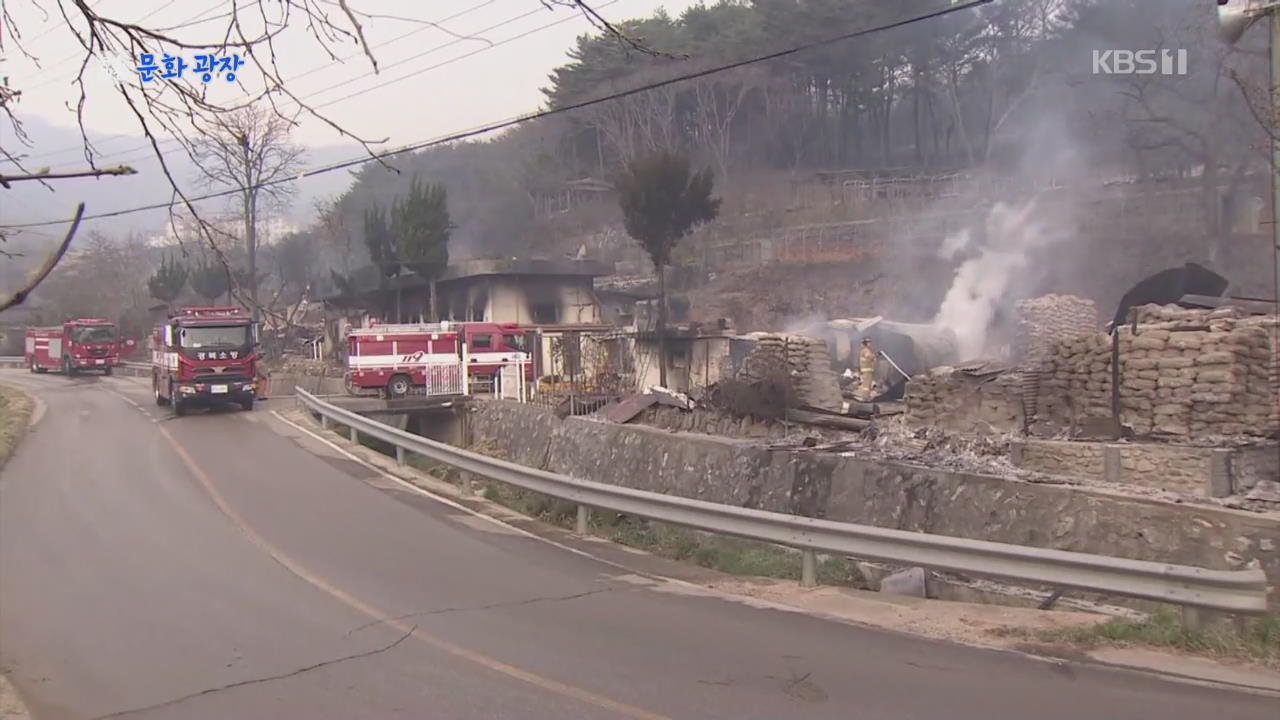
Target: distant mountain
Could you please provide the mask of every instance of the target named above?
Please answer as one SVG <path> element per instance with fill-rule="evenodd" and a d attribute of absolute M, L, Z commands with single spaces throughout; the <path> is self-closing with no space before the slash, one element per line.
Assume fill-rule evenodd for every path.
<path fill-rule="evenodd" d="M 140 134 L 119 137 L 89 135 L 103 156 L 96 160 L 100 168 L 125 163 L 139 172 L 130 176 L 57 180 L 49 183 L 52 189 L 35 182 L 14 183 L 11 190 L 0 189 L 0 221 L 7 224 L 66 219 L 73 215 L 76 203 L 83 201 L 89 215 L 169 202 L 174 194 L 159 162 Z M 80 149 L 82 142 L 78 128 L 53 125 L 37 118 L 26 118 L 23 125 L 33 144 L 22 152 L 30 157 L 23 164 L 31 171 L 47 166 L 55 171 L 87 168 Z M 346 191 L 353 179 L 347 170 L 339 170 L 296 181 L 296 194 L 285 218 L 302 226 L 314 218 L 314 200 Z M 90 221 L 86 226 L 112 234 L 135 232 L 150 234 L 162 230 L 169 220 L 166 210 L 152 210 Z M 180 150 L 169 149 L 165 157 L 171 173 L 186 193 L 193 196 L 208 192 L 196 179 L 197 173 L 192 161 Z M 365 151 L 355 144 L 309 147 L 303 166 L 310 168 L 360 157 Z M 220 211 L 228 208 L 230 200 L 215 199 L 198 206 Z M 7 149 L 18 146 L 6 124 L 1 141 Z M 14 172 L 14 168 L 4 163 L 0 172 Z M 56 235 L 57 227 L 43 229 Z"/>

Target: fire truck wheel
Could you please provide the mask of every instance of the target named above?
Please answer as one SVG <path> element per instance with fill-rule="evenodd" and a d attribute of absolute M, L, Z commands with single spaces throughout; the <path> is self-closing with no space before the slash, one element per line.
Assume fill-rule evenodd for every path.
<path fill-rule="evenodd" d="M 104 375 L 107 376 L 112 376 L 113 372 L 113 368 L 109 366 L 104 368 Z"/>
<path fill-rule="evenodd" d="M 387 392 L 390 397 L 397 398 L 403 397 L 407 395 L 412 386 L 410 378 L 406 375 L 400 374 L 392 377 L 389 381 L 387 387 Z"/>
<path fill-rule="evenodd" d="M 155 397 L 156 406 L 167 406 L 170 402 L 169 398 L 162 396 L 159 390 L 159 383 L 158 379 L 153 377 L 153 390 Z"/>
<path fill-rule="evenodd" d="M 71 376 L 75 374 L 75 369 L 71 365 L 69 358 L 64 358 L 63 365 L 63 373 L 68 376 Z"/>

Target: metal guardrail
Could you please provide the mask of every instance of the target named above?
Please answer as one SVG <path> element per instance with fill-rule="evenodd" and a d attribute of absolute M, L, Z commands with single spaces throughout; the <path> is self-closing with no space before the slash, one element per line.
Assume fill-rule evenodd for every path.
<path fill-rule="evenodd" d="M 149 376 L 151 372 L 151 364 L 143 362 L 123 361 L 116 366 L 114 371 L 126 375 L 138 377 L 145 376 Z M 26 368 L 26 364 L 23 356 L 0 356 L 0 367 L 9 368 Z"/>
<path fill-rule="evenodd" d="M 303 406 L 320 416 L 325 428 L 333 420 L 348 427 L 355 442 L 359 432 L 395 445 L 401 463 L 404 451 L 417 454 L 477 475 L 578 504 L 578 533 L 585 534 L 588 508 L 599 508 L 702 530 L 802 549 L 802 585 L 816 585 L 816 551 L 989 577 L 1183 605 L 1188 622 L 1195 623 L 1195 608 L 1258 615 L 1267 611 L 1267 578 L 1260 568 L 1226 571 L 896 530 L 750 509 L 581 480 L 484 456 L 402 431 L 325 402 L 301 389 L 296 396 Z"/>

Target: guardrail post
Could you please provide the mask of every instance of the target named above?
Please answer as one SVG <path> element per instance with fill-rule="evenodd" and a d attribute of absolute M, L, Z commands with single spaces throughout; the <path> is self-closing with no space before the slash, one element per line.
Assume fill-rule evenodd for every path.
<path fill-rule="evenodd" d="M 358 431 L 354 426 L 349 428 L 350 441 L 354 444 L 358 444 Z"/>
<path fill-rule="evenodd" d="M 577 507 L 577 513 L 575 527 L 575 534 L 581 536 L 586 536 L 588 533 L 589 507 L 579 504 Z"/>
<path fill-rule="evenodd" d="M 1203 614 L 1200 608 L 1192 606 L 1182 606 L 1182 620 L 1184 628 L 1189 631 L 1199 631 L 1203 626 Z"/>
<path fill-rule="evenodd" d="M 324 430 L 330 430 L 330 423 L 329 419 L 326 415 L 320 414 L 320 420 L 321 428 Z"/>
<path fill-rule="evenodd" d="M 397 465 L 403 466 L 405 463 L 405 451 L 403 447 L 395 446 L 396 460 Z"/>
<path fill-rule="evenodd" d="M 817 563 L 816 552 L 810 549 L 802 550 L 802 568 L 800 586 L 804 588 L 812 588 L 817 586 Z"/>

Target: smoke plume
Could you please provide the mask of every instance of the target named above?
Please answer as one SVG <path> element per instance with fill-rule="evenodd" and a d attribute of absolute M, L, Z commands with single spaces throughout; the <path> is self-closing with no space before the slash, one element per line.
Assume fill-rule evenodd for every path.
<path fill-rule="evenodd" d="M 934 319 L 935 324 L 951 329 L 956 335 L 961 359 L 976 358 L 991 350 L 989 336 L 993 323 L 1001 309 L 1012 305 L 1010 297 L 1019 277 L 1028 270 L 1032 251 L 1048 246 L 1061 237 L 1035 219 L 1036 199 L 1032 199 L 1018 206 L 998 202 L 986 217 L 984 226 L 976 231 L 966 230 L 945 239 L 938 253 L 944 259 L 964 258 L 955 273 L 954 279 Z"/>

